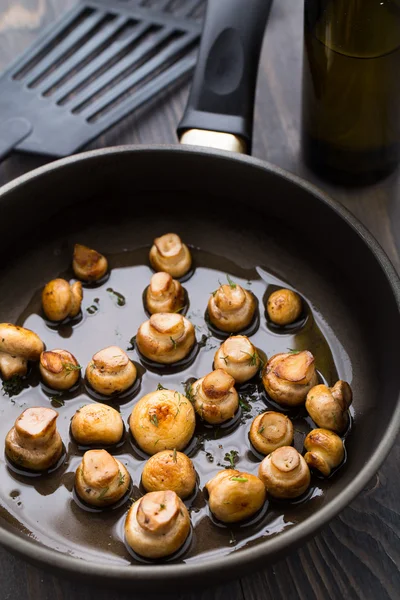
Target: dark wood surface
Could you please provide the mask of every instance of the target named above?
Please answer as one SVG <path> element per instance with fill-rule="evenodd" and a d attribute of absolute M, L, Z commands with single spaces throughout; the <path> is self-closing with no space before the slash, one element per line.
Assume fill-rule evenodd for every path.
<path fill-rule="evenodd" d="M 199 593 L 184 593 L 179 596 L 183 600 L 206 598 L 211 600 L 294 599 L 309 600 L 327 598 L 331 599 L 394 600 L 400 597 L 400 550 L 399 487 L 400 443 L 396 444 L 383 466 L 361 495 L 312 541 L 289 557 L 264 570 L 235 582 L 233 574 L 231 583 Z M 400 238 L 399 174 L 394 175 L 376 185 L 360 189 L 349 189 L 328 185 L 309 172 L 302 163 L 299 151 L 300 139 L 299 119 L 301 83 L 302 29 L 302 1 L 275 0 L 265 41 L 258 89 L 255 120 L 254 155 L 301 175 L 319 185 L 348 207 L 377 237 L 398 269 L 400 264 L 396 246 Z M 0 600 L 68 600 L 101 600 L 141 598 L 142 594 L 113 592 L 57 579 L 0 549 Z M 155 143 L 176 142 L 175 128 L 182 112 L 188 89 L 186 84 L 168 92 L 96 141 L 91 147 L 130 143 Z M 35 39 L 44 27 L 56 18 L 61 11 L 73 5 L 75 0 L 0 0 L 0 70 L 4 67 Z M 0 167 L 0 185 L 45 162 L 43 158 L 16 154 L 7 159 Z"/>

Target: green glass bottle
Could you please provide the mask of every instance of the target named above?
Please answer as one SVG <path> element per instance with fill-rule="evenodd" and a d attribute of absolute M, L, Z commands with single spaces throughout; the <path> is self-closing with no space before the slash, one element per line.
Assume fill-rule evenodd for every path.
<path fill-rule="evenodd" d="M 400 159 L 400 0 L 305 0 L 303 90 L 302 135 L 303 154 L 306 162 L 311 168 L 335 181 L 358 184 L 372 182 L 389 173 L 396 167 Z"/>

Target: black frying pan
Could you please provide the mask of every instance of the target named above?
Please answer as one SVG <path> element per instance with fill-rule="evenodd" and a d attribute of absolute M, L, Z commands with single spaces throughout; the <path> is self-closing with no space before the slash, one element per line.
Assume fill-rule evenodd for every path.
<path fill-rule="evenodd" d="M 1 256 L 0 321 L 20 322 L 37 329 L 48 346 L 56 340 L 75 351 L 83 365 L 97 348 L 115 342 L 126 343 L 143 317 L 139 297 L 149 274 L 146 264 L 147 246 L 156 235 L 174 229 L 193 246 L 197 265 L 191 297 L 194 308 L 204 306 L 208 283 L 195 278 L 209 268 L 211 280 L 224 271 L 264 289 L 284 284 L 299 290 L 307 302 L 311 330 L 304 339 L 304 330 L 281 334 L 267 330 L 262 310 L 260 330 L 266 352 L 311 343 L 320 363 L 320 375 L 330 384 L 337 375 L 350 381 L 355 393 L 352 430 L 346 440 L 347 462 L 329 482 L 315 482 L 313 497 L 305 503 L 267 507 L 273 528 L 256 523 L 249 536 L 239 528 L 234 535 L 246 543 L 227 542 L 226 532 L 211 529 L 206 518 L 194 532 L 194 554 L 166 564 L 148 564 L 115 558 L 123 545 L 118 527 L 111 530 L 112 515 L 87 513 L 77 508 L 70 494 L 76 448 L 68 438 L 68 425 L 75 399 L 60 409 L 59 424 L 69 457 L 60 479 L 48 477 L 30 482 L 6 467 L 2 453 L 0 465 L 1 486 L 0 543 L 30 560 L 60 572 L 128 586 L 132 584 L 165 590 L 164 584 L 206 584 L 237 576 L 275 560 L 306 540 L 354 499 L 381 465 L 393 442 L 400 423 L 399 394 L 400 285 L 396 273 L 376 241 L 346 210 L 311 185 L 269 164 L 238 154 L 198 147 L 114 147 L 60 160 L 17 179 L 0 190 Z M 250 149 L 253 98 L 258 55 L 269 6 L 265 0 L 209 0 L 208 17 L 191 98 L 179 132 L 196 129 L 230 133 L 234 136 L 190 133 L 183 136 L 187 142 L 197 137 L 219 147 L 234 142 L 236 149 Z M 110 283 L 126 286 L 133 304 L 96 321 L 86 316 L 78 326 L 50 330 L 40 316 L 40 291 L 45 282 L 67 271 L 73 242 L 80 241 L 108 255 L 112 269 Z M 1 436 L 7 431 L 25 403 L 50 402 L 32 374 L 31 388 L 12 402 L 2 398 Z M 102 288 L 85 290 L 86 306 L 91 298 L 106 293 Z M 141 392 L 145 392 L 148 378 L 155 384 L 157 373 L 143 375 Z M 135 399 L 120 403 L 125 418 Z M 135 481 L 140 480 L 139 460 L 132 468 Z M 81 536 L 82 553 L 76 549 L 76 536 Z M 171 375 L 177 386 L 184 374 Z M 253 459 L 247 453 L 242 459 L 247 465 Z M 200 493 L 200 513 L 205 506 Z M 54 512 L 61 501 L 63 510 Z"/>

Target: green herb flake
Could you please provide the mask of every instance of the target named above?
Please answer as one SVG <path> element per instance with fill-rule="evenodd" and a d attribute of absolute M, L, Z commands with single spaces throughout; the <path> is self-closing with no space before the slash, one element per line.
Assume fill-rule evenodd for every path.
<path fill-rule="evenodd" d="M 235 468 L 235 464 L 237 463 L 239 458 L 238 453 L 236 450 L 230 450 L 232 451 L 226 453 L 224 457 L 224 459 L 225 461 L 230 463 L 229 467 L 226 468 Z"/>
<path fill-rule="evenodd" d="M 289 354 L 297 354 L 301 352 L 301 350 L 293 349 L 289 348 L 287 349 Z"/>
<path fill-rule="evenodd" d="M 159 426 L 159 422 L 156 414 L 154 412 L 150 417 L 150 421 L 152 422 L 155 427 L 157 427 Z"/>
<path fill-rule="evenodd" d="M 163 510 L 165 510 L 166 509 L 166 505 L 162 503 L 160 505 L 160 511 Z"/>
<path fill-rule="evenodd" d="M 220 356 L 219 358 L 225 362 L 225 365 L 229 364 L 228 363 L 228 357 L 226 356 Z"/>
<path fill-rule="evenodd" d="M 177 347 L 177 344 L 176 339 L 175 341 L 171 335 L 170 338 L 170 339 L 174 349 L 178 348 Z"/>
<path fill-rule="evenodd" d="M 247 482 L 248 480 L 247 478 L 239 476 L 233 476 L 229 478 L 231 479 L 229 480 L 233 481 L 240 482 Z"/>
<path fill-rule="evenodd" d="M 76 365 L 70 362 L 62 362 L 62 365 L 64 369 L 65 369 L 67 373 L 80 370 L 83 368 L 79 365 Z"/>
<path fill-rule="evenodd" d="M 167 390 L 167 388 L 166 388 L 161 384 L 159 382 L 156 389 L 158 390 L 156 391 Z"/>
<path fill-rule="evenodd" d="M 262 426 L 258 429 L 258 433 L 261 434 L 262 434 L 265 429 L 265 428 L 266 427 Z"/>
<path fill-rule="evenodd" d="M 119 475 L 118 486 L 120 486 L 124 484 L 125 480 L 125 475 L 120 472 L 122 471 L 119 471 Z"/>
<path fill-rule="evenodd" d="M 104 488 L 98 497 L 99 500 L 103 499 L 105 497 L 109 490 L 109 489 L 108 485 L 106 488 Z"/>
<path fill-rule="evenodd" d="M 23 379 L 19 375 L 14 375 L 8 381 L 3 381 L 2 386 L 3 395 L 8 395 L 11 399 L 11 397 L 19 395 L 24 388 L 25 387 Z"/>
<path fill-rule="evenodd" d="M 231 289 L 235 289 L 237 286 L 237 284 L 232 280 L 228 274 L 226 275 L 228 283 Z"/>
<path fill-rule="evenodd" d="M 128 351 L 133 351 L 135 348 L 136 335 L 132 337 L 131 337 L 129 341 L 129 345 L 130 344 L 126 349 Z"/>
<path fill-rule="evenodd" d="M 251 411 L 251 407 L 243 398 L 239 396 L 239 404 L 243 411 L 248 412 L 250 412 Z"/>
<path fill-rule="evenodd" d="M 61 407 L 65 405 L 65 401 L 61 398 L 56 396 L 54 396 L 50 398 L 52 406 Z M 79 412 L 78 410 L 77 412 Z"/>

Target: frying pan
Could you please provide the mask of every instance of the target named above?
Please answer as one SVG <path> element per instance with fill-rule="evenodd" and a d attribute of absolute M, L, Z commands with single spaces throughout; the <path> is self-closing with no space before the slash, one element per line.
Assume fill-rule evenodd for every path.
<path fill-rule="evenodd" d="M 126 565 L 80 559 L 42 543 L 19 525 L 16 518 L 3 508 L 0 514 L 0 542 L 10 550 L 53 571 L 119 586 L 165 590 L 167 585 L 204 585 L 235 577 L 277 559 L 304 542 L 349 504 L 375 474 L 391 447 L 400 425 L 399 388 L 400 282 L 390 262 L 370 233 L 345 209 L 315 187 L 283 170 L 250 157 L 225 150 L 250 151 L 256 67 L 269 5 L 265 0 L 209 0 L 204 34 L 188 108 L 178 130 L 182 141 L 215 148 L 182 146 L 117 147 L 84 153 L 51 163 L 13 181 L 0 190 L 1 320 L 15 322 L 30 302 L 34 290 L 40 290 L 44 283 L 65 269 L 73 242 L 79 240 L 109 255 L 133 252 L 167 230 L 177 230 L 184 240 L 240 267 L 245 274 L 259 264 L 299 290 L 320 316 L 320 321 L 337 347 L 335 358 L 340 377 L 346 375 L 354 390 L 354 424 L 347 442 L 347 462 L 316 502 L 299 504 L 292 509 L 292 525 L 280 533 L 250 543 L 246 548 L 184 564 Z M 10 404 L 2 402 L 2 421 L 6 420 Z M 65 331 L 66 342 L 72 332 Z"/>

